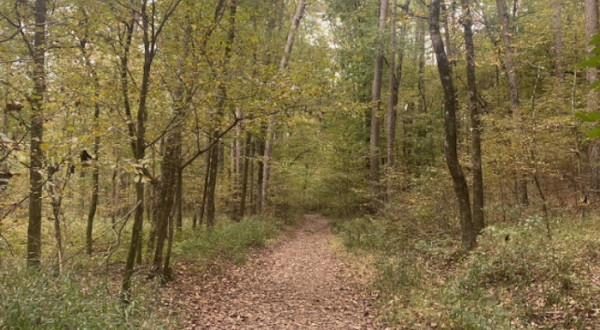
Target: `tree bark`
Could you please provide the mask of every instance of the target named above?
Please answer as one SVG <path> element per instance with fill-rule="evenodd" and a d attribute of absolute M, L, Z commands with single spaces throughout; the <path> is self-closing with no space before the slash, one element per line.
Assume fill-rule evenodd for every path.
<path fill-rule="evenodd" d="M 80 44 L 81 51 L 84 59 L 85 64 L 91 75 L 93 82 L 95 91 L 93 135 L 94 134 L 93 160 L 94 164 L 92 178 L 92 193 L 87 222 L 86 235 L 86 253 L 91 256 L 93 249 L 93 225 L 98 203 L 99 181 L 99 163 L 98 163 L 100 143 L 100 124 L 99 120 L 100 112 L 100 85 L 97 73 L 86 51 L 87 37 L 87 31 L 86 35 Z"/>
<path fill-rule="evenodd" d="M 379 196 L 379 146 L 379 112 L 381 100 L 381 94 L 384 52 L 384 36 L 386 27 L 386 23 L 388 11 L 388 0 L 384 0 L 380 2 L 378 26 L 379 40 L 374 63 L 374 74 L 371 97 L 370 128 L 369 168 L 371 189 L 376 200 Z"/>
<path fill-rule="evenodd" d="M 170 4 L 169 10 L 165 13 L 159 28 L 154 25 L 156 3 L 143 0 L 140 8 L 141 31 L 143 35 L 143 41 L 144 57 L 137 112 L 136 129 L 134 130 L 132 120 L 128 125 L 129 134 L 131 139 L 132 148 L 136 161 L 141 167 L 136 184 L 136 208 L 131 241 L 126 263 L 122 289 L 124 301 L 129 301 L 131 290 L 131 278 L 133 274 L 135 259 L 142 242 L 141 238 L 143 227 L 144 205 L 144 182 L 143 178 L 145 169 L 141 163 L 145 157 L 146 149 L 145 133 L 146 129 L 145 123 L 147 118 L 146 108 L 149 91 L 152 65 L 157 51 L 157 44 L 163 25 L 182 1 L 176 0 Z M 125 59 L 126 60 L 133 35 L 135 16 L 127 26 Z M 127 74 L 128 70 L 127 61 L 121 67 L 123 89 L 123 93 L 127 97 Z M 126 117 L 131 120 L 132 114 L 126 98 Z M 131 15 L 135 15 L 132 11 Z"/>
<path fill-rule="evenodd" d="M 263 186 L 264 162 L 263 156 L 265 152 L 265 142 L 263 137 L 263 140 L 257 142 L 258 147 L 257 154 L 262 156 L 258 158 L 257 175 L 256 208 L 256 214 L 261 214 L 263 210 L 262 186 Z M 261 133 L 266 134 L 266 127 L 261 128 Z"/>
<path fill-rule="evenodd" d="M 587 43 L 599 32 L 599 23 L 598 0 L 584 0 L 585 22 L 585 39 Z M 600 143 L 596 142 L 592 142 L 589 150 L 590 174 L 590 189 L 596 192 L 600 192 Z M 588 93 L 587 102 L 587 107 L 588 111 L 598 111 L 598 93 L 595 88 L 591 88 Z M 594 67 L 588 67 L 586 73 L 586 78 L 588 85 L 590 85 L 598 81 L 598 68 Z M 589 55 L 594 48 L 593 45 L 587 45 L 586 50 Z M 586 58 L 590 58 L 588 54 Z"/>
<path fill-rule="evenodd" d="M 563 59 L 563 33 L 562 14 L 562 10 L 560 0 L 552 0 L 551 4 L 553 12 L 552 24 L 554 31 L 554 46 L 555 76 L 561 80 L 564 78 Z"/>
<path fill-rule="evenodd" d="M 177 223 L 176 231 L 182 231 L 183 209 L 183 202 L 182 198 L 183 188 L 183 183 L 182 179 L 183 173 L 183 168 L 179 167 L 180 163 L 177 168 L 177 183 L 175 201 L 176 199 L 176 225 Z"/>
<path fill-rule="evenodd" d="M 34 69 L 31 77 L 34 83 L 34 87 L 29 98 L 29 102 L 31 106 L 31 113 L 30 134 L 31 138 L 30 147 L 31 151 L 30 162 L 30 183 L 31 195 L 29 199 L 29 220 L 27 234 L 27 265 L 30 267 L 41 267 L 41 236 L 42 214 L 42 190 L 43 180 L 41 172 L 43 169 L 43 159 L 44 157 L 42 148 L 43 138 L 44 106 L 46 87 L 45 57 L 46 51 L 47 0 L 36 0 L 34 9 L 35 11 L 35 23 L 34 41 L 31 55 L 34 62 Z"/>
<path fill-rule="evenodd" d="M 263 161 L 263 171 L 261 193 L 260 210 L 262 211 L 266 204 L 268 192 L 271 166 L 271 159 L 274 139 L 275 119 L 272 115 L 268 122 L 265 147 Z M 280 72 L 286 69 L 288 64 L 289 58 L 291 54 L 297 31 L 305 10 L 306 4 L 306 0 L 299 0 L 291 24 L 288 34 L 283 56 L 282 56 L 279 67 Z"/>
<path fill-rule="evenodd" d="M 208 187 L 210 177 L 211 163 L 211 159 L 210 155 L 212 154 L 212 148 L 208 151 L 206 159 L 206 168 L 204 180 L 203 191 L 202 199 L 199 212 L 199 222 L 200 226 L 203 223 L 205 215 L 205 209 L 207 201 Z"/>
<path fill-rule="evenodd" d="M 520 102 L 518 90 L 518 85 L 515 66 L 514 63 L 514 55 L 512 51 L 511 44 L 508 15 L 505 4 L 505 0 L 496 0 L 500 25 L 500 32 L 504 47 L 505 63 L 506 73 L 509 90 L 509 94 L 511 105 L 511 113 L 513 117 L 515 132 L 521 132 L 520 106 Z M 517 200 L 520 205 L 528 205 L 527 178 L 521 169 L 517 168 L 516 173 Z"/>
<path fill-rule="evenodd" d="M 476 244 L 476 236 L 473 226 L 469 193 L 467 183 L 458 158 L 457 147 L 456 108 L 456 101 L 455 90 L 450 63 L 445 52 L 444 45 L 440 31 L 439 21 L 440 11 L 440 0 L 432 0 L 430 7 L 430 14 L 429 21 L 431 41 L 437 58 L 437 64 L 444 95 L 444 104 L 445 114 L 444 118 L 445 138 L 445 153 L 447 165 L 453 181 L 455 193 L 458 199 L 461 223 L 462 243 L 463 250 L 472 250 Z"/>
<path fill-rule="evenodd" d="M 481 136 L 481 125 L 479 104 L 477 98 L 477 89 L 475 55 L 475 51 L 473 39 L 473 22 L 469 0 L 461 0 L 462 10 L 463 13 L 462 22 L 464 29 L 464 35 L 466 54 L 466 60 L 469 100 L 468 104 L 470 117 L 472 153 L 471 157 L 473 169 L 472 171 L 473 183 L 473 201 L 472 216 L 474 229 L 478 234 L 485 228 L 484 207 L 484 189 L 482 163 Z"/>
<path fill-rule="evenodd" d="M 245 214 L 246 204 L 247 192 L 249 169 L 252 145 L 252 135 L 249 131 L 246 134 L 245 150 L 244 154 L 242 174 L 241 185 L 241 193 L 239 213 L 238 219 L 243 219 Z"/>
<path fill-rule="evenodd" d="M 211 149 L 210 153 L 209 170 L 209 177 L 207 189 L 206 200 L 206 222 L 208 228 L 212 228 L 215 223 L 215 193 L 217 176 L 218 172 L 219 154 L 219 147 L 216 143 Z"/>

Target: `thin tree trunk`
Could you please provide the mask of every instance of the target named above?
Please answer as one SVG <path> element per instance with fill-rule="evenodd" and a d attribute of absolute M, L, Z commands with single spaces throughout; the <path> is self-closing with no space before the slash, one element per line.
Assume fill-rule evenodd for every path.
<path fill-rule="evenodd" d="M 517 133 L 521 131 L 520 104 L 517 79 L 512 50 L 509 29 L 508 13 L 507 13 L 504 0 L 496 0 L 500 25 L 500 32 L 504 46 L 505 64 L 507 80 L 511 105 L 511 111 L 514 122 L 514 128 Z M 527 177 L 520 168 L 516 169 L 517 200 L 520 205 L 528 205 L 527 181 Z"/>
<path fill-rule="evenodd" d="M 463 16 L 462 21 L 464 29 L 464 35 L 466 54 L 467 74 L 469 98 L 469 104 L 468 104 L 470 116 L 472 153 L 471 157 L 473 169 L 472 171 L 473 181 L 473 201 L 472 216 L 474 229 L 478 234 L 485 228 L 484 209 L 484 190 L 482 164 L 481 135 L 481 128 L 480 111 L 477 99 L 475 53 L 472 28 L 473 24 L 470 5 L 468 0 L 461 0 Z"/>
<path fill-rule="evenodd" d="M 384 0 L 380 2 L 378 25 L 379 41 L 374 63 L 374 76 L 372 85 L 370 123 L 370 147 L 369 158 L 370 180 L 372 192 L 375 198 L 378 199 L 379 191 L 379 117 L 379 112 L 381 100 L 381 94 L 384 52 L 384 36 L 386 28 L 386 23 L 388 11 L 388 1 Z"/>
<path fill-rule="evenodd" d="M 44 105 L 46 86 L 45 57 L 46 53 L 46 36 L 47 0 L 36 0 L 34 9 L 35 11 L 35 28 L 33 48 L 31 56 L 33 57 L 34 65 L 33 73 L 31 77 L 34 82 L 34 87 L 29 101 L 32 109 L 31 117 L 30 132 L 31 139 L 30 146 L 30 183 L 31 195 L 29 199 L 29 220 L 27 234 L 27 265 L 30 267 L 41 267 L 41 236 L 42 214 L 42 188 L 43 180 L 41 172 L 43 168 L 43 157 L 42 145 L 43 141 Z"/>
<path fill-rule="evenodd" d="M 387 109 L 386 132 L 386 149 L 387 153 L 386 172 L 386 199 L 389 203 L 392 199 L 393 189 L 393 183 L 394 153 L 394 144 L 397 112 L 396 111 L 396 107 L 398 99 L 398 90 L 400 77 L 398 77 L 395 71 L 396 51 L 396 14 L 397 0 L 392 0 L 391 16 L 390 23 L 390 56 L 389 64 L 390 68 L 389 73 L 389 80 L 388 84 L 389 94 Z M 399 66 L 401 66 L 401 59 L 399 59 Z"/>
<path fill-rule="evenodd" d="M 211 149 L 210 155 L 209 168 L 209 176 L 207 192 L 206 196 L 206 222 L 208 228 L 212 228 L 215 223 L 215 193 L 217 176 L 218 172 L 219 154 L 219 147 L 215 144 Z"/>
<path fill-rule="evenodd" d="M 243 219 L 245 214 L 246 205 L 247 189 L 248 184 L 249 164 L 251 155 L 252 141 L 252 135 L 249 131 L 246 134 L 246 142 L 244 155 L 242 175 L 241 186 L 241 195 L 239 213 L 239 219 Z"/>
<path fill-rule="evenodd" d="M 247 190 L 247 194 L 249 198 L 249 204 L 247 208 L 248 210 L 247 214 L 252 215 L 255 211 L 255 207 L 254 202 L 255 204 L 254 184 L 255 160 L 254 158 L 256 150 L 256 145 L 257 145 L 254 141 L 252 144 L 250 158 L 249 172 L 249 176 L 247 184 L 248 186 Z"/>
<path fill-rule="evenodd" d="M 263 172 L 261 192 L 260 210 L 262 211 L 266 204 L 268 190 L 271 165 L 271 158 L 274 139 L 275 123 L 276 125 L 275 118 L 271 116 L 268 122 L 263 162 Z M 299 0 L 291 24 L 283 54 L 279 67 L 280 72 L 286 69 L 288 64 L 289 58 L 291 54 L 297 31 L 305 10 L 306 4 L 306 0 Z"/>
<path fill-rule="evenodd" d="M 87 222 L 86 235 L 86 253 L 91 256 L 93 249 L 92 242 L 93 244 L 93 225 L 98 203 L 99 181 L 99 163 L 98 163 L 100 143 L 100 124 L 99 120 L 100 112 L 100 93 L 99 95 L 100 87 L 99 78 L 86 51 L 87 36 L 81 41 L 80 46 L 85 63 L 91 74 L 93 80 L 95 92 L 94 113 L 94 120 L 93 129 L 94 137 L 93 158 L 94 165 L 92 179 L 92 193 Z"/>
<path fill-rule="evenodd" d="M 261 155 L 258 160 L 257 179 L 256 196 L 256 213 L 261 214 L 263 210 L 263 199 L 262 194 L 264 167 L 264 158 L 262 157 L 265 153 L 265 144 L 264 140 L 260 140 L 262 141 L 258 141 L 258 155 Z M 263 127 L 261 130 L 263 134 L 266 134 L 266 127 Z"/>
<path fill-rule="evenodd" d="M 206 168 L 204 180 L 203 191 L 203 195 L 200 207 L 199 214 L 199 222 L 200 226 L 203 223 L 205 215 L 205 208 L 207 200 L 208 186 L 210 176 L 211 164 L 211 159 L 210 155 L 212 154 L 212 148 L 208 151 L 206 159 Z"/>
<path fill-rule="evenodd" d="M 404 53 L 404 48 L 406 28 L 406 22 L 402 23 L 400 34 L 400 47 L 396 47 L 396 14 L 397 0 L 392 0 L 391 22 L 390 57 L 390 68 L 394 68 L 394 70 L 390 69 L 389 78 L 389 94 L 387 114 L 387 145 L 386 182 L 387 180 L 386 194 L 388 202 L 392 200 L 393 190 L 393 170 L 395 165 L 394 152 L 395 137 L 397 120 L 397 108 L 399 97 L 399 91 L 402 80 Z M 407 14 L 410 3 L 410 0 L 406 0 L 404 6 L 404 13 Z M 398 55 L 396 64 L 396 51 L 398 48 Z"/>
<path fill-rule="evenodd" d="M 461 223 L 462 243 L 463 250 L 472 250 L 476 244 L 476 236 L 473 226 L 468 186 L 458 158 L 457 147 L 456 106 L 456 98 L 454 85 L 450 63 L 445 52 L 444 45 L 440 31 L 439 21 L 440 11 L 440 0 L 432 0 L 430 7 L 430 15 L 429 20 L 431 41 L 436 55 L 438 69 L 444 93 L 445 125 L 445 149 L 446 162 L 453 181 L 455 193 L 458 199 Z"/>
<path fill-rule="evenodd" d="M 563 33 L 562 14 L 562 10 L 560 0 L 552 0 L 551 4 L 553 10 L 552 25 L 554 29 L 554 46 L 555 76 L 561 80 L 564 78 L 563 59 Z"/>
<path fill-rule="evenodd" d="M 183 219 L 183 199 L 182 201 L 183 185 L 182 177 L 183 175 L 183 168 L 178 166 L 177 171 L 177 183 L 175 201 L 176 199 L 176 218 L 177 228 L 176 226 L 177 231 L 181 231 L 183 224 L 182 225 Z"/>

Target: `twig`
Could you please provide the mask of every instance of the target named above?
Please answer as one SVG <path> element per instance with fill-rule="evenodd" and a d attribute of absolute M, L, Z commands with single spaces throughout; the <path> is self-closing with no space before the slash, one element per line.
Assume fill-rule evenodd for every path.
<path fill-rule="evenodd" d="M 132 213 L 140 206 L 141 202 L 140 200 L 135 206 L 135 207 L 128 212 L 123 218 L 115 223 L 116 224 L 117 224 L 121 222 L 126 222 L 129 218 Z M 85 244 L 85 245 L 63 261 L 64 262 L 65 262 L 73 258 L 83 251 L 89 244 Z M 110 230 L 108 229 L 104 231 L 98 236 L 89 243 L 93 243 L 99 239 L 99 238 L 104 236 Z M 125 226 L 125 223 L 122 225 Z M 112 225 L 111 228 L 112 230 Z"/>

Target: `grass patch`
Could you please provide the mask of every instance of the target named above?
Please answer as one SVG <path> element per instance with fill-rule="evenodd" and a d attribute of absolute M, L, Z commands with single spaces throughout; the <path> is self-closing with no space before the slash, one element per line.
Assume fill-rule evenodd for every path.
<path fill-rule="evenodd" d="M 278 234 L 280 229 L 284 226 L 284 222 L 276 220 L 261 220 L 252 218 L 250 219 L 245 219 L 239 222 L 225 221 L 221 221 L 212 229 L 203 228 L 196 231 L 192 231 L 182 234 L 174 248 L 174 253 L 179 260 L 193 262 L 195 266 L 203 268 L 208 266 L 219 260 L 230 260 L 237 264 L 241 264 L 245 261 L 248 254 L 252 249 L 263 248 L 269 240 L 275 238 Z"/>
<path fill-rule="evenodd" d="M 81 278 L 68 274 L 56 276 L 48 272 L 25 270 L 0 271 L 0 329 L 168 329 L 173 320 L 157 316 L 156 311 L 150 310 L 149 304 L 141 303 L 156 293 L 148 289 L 137 291 L 133 301 L 128 305 L 121 304 L 118 298 L 108 293 L 109 284 L 100 281 Z"/>
<path fill-rule="evenodd" d="M 347 249 L 356 252 L 365 251 L 375 257 L 373 282 L 369 287 L 379 298 L 381 318 L 390 325 L 413 329 L 596 329 L 600 327 L 599 278 L 600 225 L 596 219 L 581 221 L 562 219 L 552 219 L 552 238 L 548 237 L 542 218 L 532 216 L 518 223 L 488 228 L 479 239 L 480 245 L 473 253 L 466 255 L 459 253 L 459 239 L 438 233 L 434 235 L 421 231 L 422 235 L 415 235 L 414 225 L 395 221 L 364 219 L 334 222 L 332 226 Z"/>

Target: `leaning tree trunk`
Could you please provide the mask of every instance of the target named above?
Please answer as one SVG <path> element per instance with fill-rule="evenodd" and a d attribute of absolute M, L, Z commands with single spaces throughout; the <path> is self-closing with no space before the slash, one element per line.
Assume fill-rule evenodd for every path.
<path fill-rule="evenodd" d="M 586 42 L 589 42 L 593 36 L 599 32 L 599 23 L 598 0 L 584 0 L 585 20 L 585 34 Z M 596 193 L 600 191 L 600 143 L 596 142 L 592 142 L 589 151 L 590 173 L 590 189 Z M 587 106 L 588 111 L 598 111 L 598 91 L 593 87 L 588 93 Z M 588 67 L 586 74 L 587 83 L 590 85 L 598 81 L 598 68 L 594 67 Z M 588 54 L 593 50 L 594 46 L 589 44 L 587 47 Z"/>
<path fill-rule="evenodd" d="M 261 193 L 260 208 L 262 212 L 266 204 L 269 184 L 271 165 L 271 160 L 274 138 L 275 122 L 275 118 L 271 116 L 269 119 L 268 123 L 263 162 L 263 171 Z M 279 67 L 280 72 L 286 69 L 288 64 L 289 58 L 291 54 L 297 31 L 305 10 L 306 4 L 306 0 L 299 0 L 291 24 L 283 54 Z"/>
<path fill-rule="evenodd" d="M 504 46 L 505 64 L 507 80 L 511 105 L 511 113 L 513 117 L 515 133 L 521 133 L 520 104 L 517 79 L 514 62 L 510 36 L 508 16 L 506 9 L 504 0 L 496 0 L 500 25 L 500 32 Z M 517 200 L 520 205 L 528 205 L 527 177 L 520 168 L 515 169 L 516 175 Z"/>
<path fill-rule="evenodd" d="M 379 41 L 374 62 L 374 76 L 372 86 L 371 100 L 370 127 L 369 169 L 371 188 L 375 199 L 378 199 L 379 181 L 379 114 L 381 93 L 384 51 L 384 38 L 388 9 L 388 0 L 380 2 L 378 25 Z"/>
<path fill-rule="evenodd" d="M 202 224 L 205 216 L 205 211 L 207 200 L 208 186 L 210 177 L 211 163 L 211 159 L 210 155 L 212 154 L 212 148 L 208 151 L 206 159 L 206 169 L 204 177 L 203 192 L 200 208 L 199 213 L 199 221 L 200 225 Z"/>
<path fill-rule="evenodd" d="M 41 172 L 43 168 L 43 151 L 41 147 L 43 142 L 44 104 L 46 88 L 45 58 L 46 52 L 46 36 L 47 0 L 36 0 L 34 9 L 35 11 L 35 26 L 34 41 L 31 56 L 33 57 L 34 65 L 33 72 L 31 77 L 34 83 L 32 94 L 29 100 L 31 107 L 31 115 L 30 134 L 31 138 L 30 147 L 30 185 L 31 195 L 29 199 L 29 220 L 27 234 L 27 265 L 30 267 L 41 267 L 41 236 L 42 214 L 42 190 L 43 180 Z"/>
<path fill-rule="evenodd" d="M 445 145 L 444 149 L 448 168 L 452 178 L 455 192 L 459 205 L 461 223 L 462 243 L 463 250 L 472 250 L 476 244 L 476 238 L 475 231 L 473 226 L 468 186 L 458 158 L 457 146 L 456 103 L 455 89 L 450 64 L 445 51 L 439 25 L 440 5 L 440 0 L 432 0 L 430 7 L 430 15 L 429 20 L 431 41 L 436 55 L 438 69 L 443 90 L 445 115 L 444 117 L 445 139 Z"/>
<path fill-rule="evenodd" d="M 463 16 L 462 21 L 464 29 L 464 38 L 465 42 L 469 101 L 468 105 L 469 109 L 471 129 L 472 156 L 473 198 L 472 216 L 474 228 L 477 233 L 481 232 L 485 226 L 484 211 L 484 190 L 482 164 L 481 135 L 481 128 L 480 111 L 477 98 L 475 54 L 472 29 L 473 23 L 469 1 L 467 0 L 461 0 Z"/>

